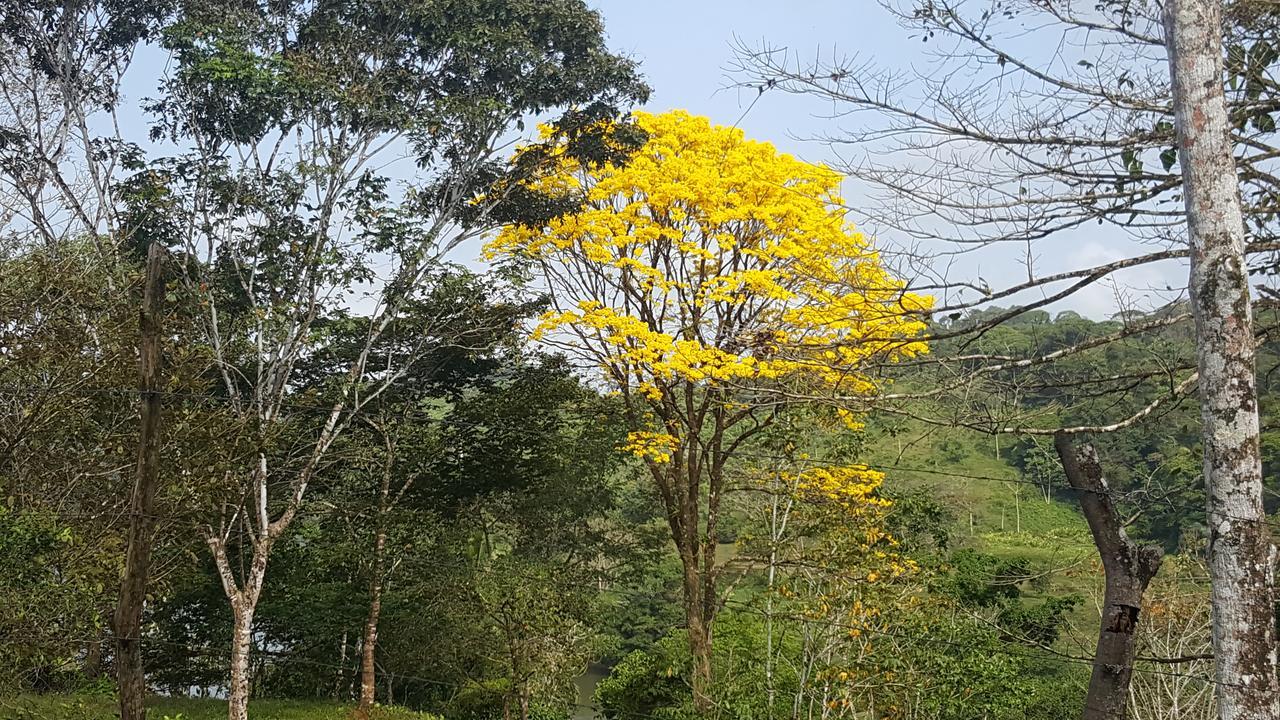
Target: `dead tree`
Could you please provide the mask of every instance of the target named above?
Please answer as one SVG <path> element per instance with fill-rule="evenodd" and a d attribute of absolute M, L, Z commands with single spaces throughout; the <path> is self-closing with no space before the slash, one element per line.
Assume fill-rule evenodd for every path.
<path fill-rule="evenodd" d="M 1088 443 L 1075 447 L 1069 435 L 1057 434 L 1054 444 L 1069 483 L 1080 495 L 1080 505 L 1087 521 L 1104 569 L 1105 577 L 1104 606 L 1084 713 L 1085 720 L 1122 720 L 1125 716 L 1136 653 L 1135 636 L 1145 591 L 1161 565 L 1162 551 L 1154 545 L 1139 545 L 1128 538 L 1125 531 L 1125 519 L 1117 509 L 1108 488 L 1096 450 Z"/>
<path fill-rule="evenodd" d="M 116 667 L 121 720 L 144 720 L 146 715 L 144 704 L 146 686 L 141 647 L 142 616 L 147 587 L 155 512 L 155 498 L 160 478 L 161 412 L 161 391 L 162 308 L 164 285 L 165 250 L 161 244 L 154 242 L 149 246 L 140 318 L 139 366 L 140 378 L 140 423 L 136 477 L 131 499 L 127 554 L 115 618 L 116 650 Z"/>

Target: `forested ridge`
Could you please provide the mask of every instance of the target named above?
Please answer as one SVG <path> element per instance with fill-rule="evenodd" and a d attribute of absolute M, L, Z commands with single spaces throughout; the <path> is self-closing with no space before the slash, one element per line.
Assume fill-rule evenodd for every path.
<path fill-rule="evenodd" d="M 0 0 L 0 719 L 183 719 L 692 720 L 1266 718 L 1280 705 L 1275 653 L 1273 532 L 1280 503 L 1274 141 L 1276 9 L 1258 2 L 905 2 L 884 5 L 913 39 L 953 42 L 932 56 L 945 75 L 918 74 L 921 103 L 891 92 L 910 76 L 739 42 L 729 80 L 755 98 L 805 96 L 837 107 L 827 145 L 867 150 L 867 160 L 807 161 L 739 128 L 683 110 L 652 109 L 643 65 L 609 47 L 603 15 L 580 0 L 181 2 Z M 1034 243 L 1075 242 L 1082 226 L 1134 254 L 1090 267 L 1043 267 Z M 1016 40 L 1054 23 L 1094 38 L 1043 64 Z M 965 268 L 971 253 L 1014 247 L 1026 273 L 993 284 Z M 1182 287 L 1119 289 L 1127 271 L 1166 263 L 1190 280 Z M 1063 308 L 1098 286 L 1113 289 L 1112 309 L 1086 314 Z"/>

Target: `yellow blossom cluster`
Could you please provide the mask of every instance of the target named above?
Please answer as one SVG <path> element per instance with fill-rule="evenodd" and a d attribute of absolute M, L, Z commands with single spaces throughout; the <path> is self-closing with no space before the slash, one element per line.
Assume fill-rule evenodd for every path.
<path fill-rule="evenodd" d="M 562 337 L 604 366 L 612 383 L 635 386 L 639 396 L 657 404 L 680 383 L 742 387 L 797 379 L 848 395 L 874 394 L 878 386 L 864 370 L 869 359 L 895 361 L 928 351 L 919 340 L 932 299 L 905 291 L 903 282 L 889 274 L 869 240 L 846 221 L 838 173 L 778 152 L 771 144 L 747 140 L 739 129 L 712 125 L 707 119 L 676 111 L 663 114 L 636 113 L 635 121 L 649 139 L 625 166 L 585 167 L 566 160 L 530 184 L 536 190 L 577 196 L 586 201 L 581 210 L 550 221 L 545 227 L 508 226 L 487 247 L 488 257 L 520 257 L 534 261 L 541 269 L 558 308 L 543 317 L 535 333 L 541 338 Z"/>
<path fill-rule="evenodd" d="M 891 504 L 889 500 L 875 496 L 884 479 L 883 473 L 864 465 L 818 467 L 807 469 L 798 475 L 795 486 L 802 496 L 833 503 L 851 509 L 885 508 Z"/>
<path fill-rule="evenodd" d="M 678 447 L 678 439 L 670 434 L 647 431 L 635 431 L 628 434 L 627 442 L 622 449 L 630 452 L 638 457 L 647 459 L 657 463 L 666 463 L 671 461 L 672 455 Z"/>
<path fill-rule="evenodd" d="M 839 538 L 832 536 L 832 540 L 854 551 L 859 561 L 868 563 L 862 578 L 869 583 L 896 579 L 919 571 L 914 561 L 895 552 L 897 541 L 884 525 L 884 516 L 893 501 L 876 495 L 884 479 L 884 473 L 863 465 L 811 467 L 797 474 L 783 476 L 794 488 L 797 496 L 826 510 L 827 525 Z"/>

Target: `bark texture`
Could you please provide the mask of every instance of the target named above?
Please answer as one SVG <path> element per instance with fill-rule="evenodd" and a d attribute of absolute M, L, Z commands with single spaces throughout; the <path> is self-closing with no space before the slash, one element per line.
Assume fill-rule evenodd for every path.
<path fill-rule="evenodd" d="M 385 519 L 388 508 L 389 482 L 389 472 L 385 472 L 380 495 L 373 558 L 369 586 L 369 608 L 364 629 L 361 662 L 361 687 L 359 701 L 354 715 L 357 720 L 368 720 L 376 698 L 376 682 L 375 651 L 377 643 L 383 587 L 385 580 L 386 525 Z"/>
<path fill-rule="evenodd" d="M 1069 484 L 1080 493 L 1080 503 L 1104 568 L 1105 584 L 1103 611 L 1083 716 L 1084 720 L 1121 720 L 1125 718 L 1135 655 L 1135 637 L 1145 591 L 1160 567 L 1163 553 L 1157 546 L 1135 544 L 1126 536 L 1123 519 L 1115 508 L 1096 451 L 1090 443 L 1074 447 L 1068 435 L 1058 434 L 1055 438 L 1055 446 Z"/>
<path fill-rule="evenodd" d="M 387 543 L 389 516 L 412 485 L 414 476 L 412 472 L 400 482 L 396 491 L 392 494 L 392 481 L 397 458 L 397 437 L 388 423 L 366 418 L 366 422 L 382 437 L 385 453 L 377 499 L 377 514 L 375 520 L 374 544 L 369 579 L 369 608 L 363 632 L 360 671 L 360 690 L 359 701 L 354 714 L 355 720 L 368 720 L 376 698 L 376 653 L 382 598 L 388 581 L 389 571 L 395 564 L 388 562 Z M 388 678 L 388 703 L 391 702 L 391 678 Z"/>
<path fill-rule="evenodd" d="M 253 623 L 257 605 L 264 582 L 270 550 L 275 535 L 268 535 L 254 540 L 253 555 L 242 587 L 238 585 L 229 560 L 225 540 L 218 537 L 207 537 L 206 541 L 212 552 L 225 593 L 229 600 L 233 618 L 233 627 L 229 666 L 228 715 L 229 720 L 248 720 L 247 704 L 251 695 L 250 661 L 253 644 Z"/>
<path fill-rule="evenodd" d="M 711 692 L 713 680 L 712 654 L 714 621 L 719 608 L 718 577 L 720 570 L 716 561 L 716 544 L 723 477 L 723 464 L 720 454 L 714 454 L 706 467 L 695 453 L 689 453 L 676 461 L 670 475 L 655 473 L 683 570 L 682 583 L 684 611 L 692 664 L 691 684 L 695 711 L 701 716 L 709 716 L 714 710 L 714 702 Z M 707 480 L 705 515 L 700 495 L 704 473 Z"/>
<path fill-rule="evenodd" d="M 1280 688 L 1277 684 L 1274 609 L 1274 554 L 1263 510 L 1254 339 L 1244 247 L 1244 226 L 1224 95 L 1221 3 L 1216 0 L 1166 0 L 1164 19 L 1190 243 L 1190 296 L 1195 319 L 1208 512 L 1213 635 L 1219 716 L 1223 720 L 1271 720 L 1280 716 Z"/>
<path fill-rule="evenodd" d="M 230 662 L 230 686 L 228 690 L 228 712 L 229 720 L 248 720 L 248 703 L 251 693 L 251 686 L 249 673 L 250 655 L 252 644 L 252 628 L 255 607 L 233 604 L 233 637 Z"/>
<path fill-rule="evenodd" d="M 161 399 L 159 395 L 162 333 L 161 306 L 164 293 L 164 272 L 165 248 L 153 241 L 149 246 L 140 314 L 139 368 L 140 378 L 140 429 L 135 483 L 132 491 L 128 546 L 114 622 L 116 641 L 116 666 L 121 720 L 143 720 L 146 716 L 144 704 L 146 684 L 140 644 L 141 625 L 148 578 L 154 522 L 155 496 L 159 482 Z"/>
<path fill-rule="evenodd" d="M 355 716 L 358 720 L 368 720 L 375 702 L 376 686 L 375 651 L 378 634 L 378 627 L 380 616 L 382 583 L 378 580 L 371 582 L 370 593 L 370 606 L 364 629 L 361 664 L 361 692 Z M 380 542 L 384 539 L 380 537 Z"/>

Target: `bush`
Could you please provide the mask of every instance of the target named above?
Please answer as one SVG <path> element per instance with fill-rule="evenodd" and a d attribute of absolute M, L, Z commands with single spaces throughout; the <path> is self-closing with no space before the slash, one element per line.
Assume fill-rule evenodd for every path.
<path fill-rule="evenodd" d="M 638 650 L 626 655 L 596 687 L 595 698 L 605 718 L 623 720 L 643 716 L 681 720 L 693 717 L 691 692 L 686 680 L 692 665 L 687 646 L 687 636 L 683 633 L 668 634 L 647 650 Z"/>

